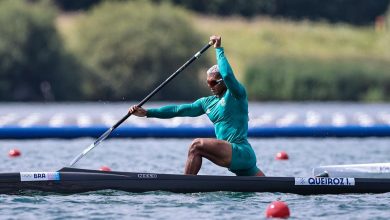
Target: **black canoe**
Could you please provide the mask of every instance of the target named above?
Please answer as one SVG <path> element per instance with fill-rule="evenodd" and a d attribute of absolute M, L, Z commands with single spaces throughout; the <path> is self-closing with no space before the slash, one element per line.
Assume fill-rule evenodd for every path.
<path fill-rule="evenodd" d="M 91 170 L 71 168 L 64 168 L 56 172 L 31 172 L 9 173 L 0 173 L 0 193 L 19 193 L 27 190 L 62 193 L 77 193 L 110 189 L 131 192 L 162 191 L 167 191 L 179 193 L 206 192 L 220 191 L 243 192 L 273 192 L 290 193 L 306 195 L 315 194 L 370 193 L 381 193 L 390 192 L 390 179 L 326 177 L 247 177 L 204 175 L 193 176 L 189 175 L 163 174 L 151 173 L 120 172 Z"/>

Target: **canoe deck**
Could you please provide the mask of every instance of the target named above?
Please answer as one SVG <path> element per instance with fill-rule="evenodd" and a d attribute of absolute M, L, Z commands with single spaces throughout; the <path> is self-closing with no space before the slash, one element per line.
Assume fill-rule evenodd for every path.
<path fill-rule="evenodd" d="M 220 191 L 243 192 L 274 192 L 300 194 L 302 195 L 323 194 L 364 193 L 381 193 L 390 192 L 390 179 L 330 177 L 247 177 L 204 175 L 193 176 L 188 175 L 147 173 L 104 171 L 70 168 L 66 167 L 56 172 L 31 172 L 9 173 L 0 173 L 0 193 L 16 193 L 28 190 L 69 194 L 110 189 L 131 192 L 164 191 L 179 193 L 208 192 Z"/>

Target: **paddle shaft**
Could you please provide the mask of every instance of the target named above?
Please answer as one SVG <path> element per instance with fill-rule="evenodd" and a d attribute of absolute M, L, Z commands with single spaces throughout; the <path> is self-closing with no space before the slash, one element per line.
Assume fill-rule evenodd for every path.
<path fill-rule="evenodd" d="M 186 62 L 163 82 L 148 95 L 136 106 L 140 107 L 146 103 L 149 100 L 160 90 L 175 77 L 180 73 L 195 60 L 200 57 L 202 53 L 206 51 L 213 43 L 211 41 L 206 45 L 191 58 Z M 128 118 L 132 115 L 129 111 L 128 113 L 110 128 L 93 143 L 80 154 L 76 157 L 74 158 L 70 164 L 70 167 L 72 167 L 85 155 L 104 140 L 105 139 L 119 126 Z"/>

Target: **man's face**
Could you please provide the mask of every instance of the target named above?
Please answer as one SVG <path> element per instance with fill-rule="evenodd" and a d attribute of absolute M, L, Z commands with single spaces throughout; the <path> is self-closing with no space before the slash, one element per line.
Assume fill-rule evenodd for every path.
<path fill-rule="evenodd" d="M 226 88 L 226 87 L 220 75 L 218 74 L 212 74 L 207 77 L 207 82 L 208 86 L 213 94 L 218 96 L 222 95 Z"/>

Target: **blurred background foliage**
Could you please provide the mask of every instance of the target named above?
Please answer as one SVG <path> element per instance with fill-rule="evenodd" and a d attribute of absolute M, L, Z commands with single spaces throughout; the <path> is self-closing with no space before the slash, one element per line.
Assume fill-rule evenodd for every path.
<path fill-rule="evenodd" d="M 56 10 L 47 1 L 43 1 L 36 3 L 27 3 L 22 1 L 2 0 L 0 3 L 0 99 L 6 101 L 12 100 L 25 101 L 36 101 L 44 99 L 49 100 L 79 100 L 81 76 L 79 71 L 79 67 L 73 56 L 65 51 L 63 42 L 58 33 L 55 26 Z"/>
<path fill-rule="evenodd" d="M 157 86 L 167 78 L 198 50 L 207 43 L 207 38 L 203 36 L 193 28 L 184 11 L 166 4 L 152 5 L 144 1 L 122 3 L 118 2 L 105 2 L 79 18 L 75 27 L 73 38 L 69 43 L 71 49 L 79 59 L 84 61 L 88 71 L 84 84 L 84 91 L 87 98 L 94 100 L 99 99 L 122 100 L 140 100 L 150 91 Z M 175 83 L 169 84 L 153 97 L 158 100 L 169 99 L 176 99 L 183 100 L 207 94 L 200 80 L 203 68 L 210 66 L 209 59 L 200 59 L 189 67 L 186 74 L 181 74 Z"/>
<path fill-rule="evenodd" d="M 151 0 L 146 1 L 134 0 L 1 0 L 0 8 L 0 101 L 11 101 L 140 100 L 164 80 L 206 43 L 211 34 L 222 35 L 226 54 L 237 76 L 246 85 L 250 100 L 300 100 L 390 101 L 390 73 L 389 69 L 390 53 L 390 17 L 389 0 L 331 0 L 327 1 L 313 0 Z M 214 52 L 209 51 L 157 94 L 154 100 L 190 100 L 209 94 L 204 82 L 206 69 L 216 61 Z"/>
<path fill-rule="evenodd" d="M 245 76 L 245 82 L 255 82 L 253 83 L 247 83 L 250 94 L 250 98 L 254 100 L 281 100 L 285 101 L 310 100 L 327 101 L 331 100 L 354 101 L 373 101 L 390 100 L 385 94 L 390 94 L 390 76 L 388 68 L 390 64 L 386 61 L 357 57 L 353 59 L 345 57 L 326 59 L 307 57 L 263 56 L 250 65 Z"/>
<path fill-rule="evenodd" d="M 377 0 L 373 1 L 361 0 L 326 0 L 328 1 L 319 0 L 231 0 L 149 0 L 155 3 L 168 2 L 202 14 L 224 16 L 228 16 L 237 15 L 249 18 L 259 15 L 265 15 L 273 17 L 280 17 L 298 20 L 304 19 L 315 20 L 326 20 L 330 22 L 344 22 L 359 25 L 369 24 L 373 22 L 378 15 L 384 14 L 389 3 L 389 0 Z M 101 3 L 104 0 L 84 0 L 80 1 L 58 0 L 54 0 L 57 5 L 63 10 L 69 11 L 80 10 L 86 10 L 97 4 Z M 124 0 L 108 0 L 111 1 L 126 1 Z"/>

